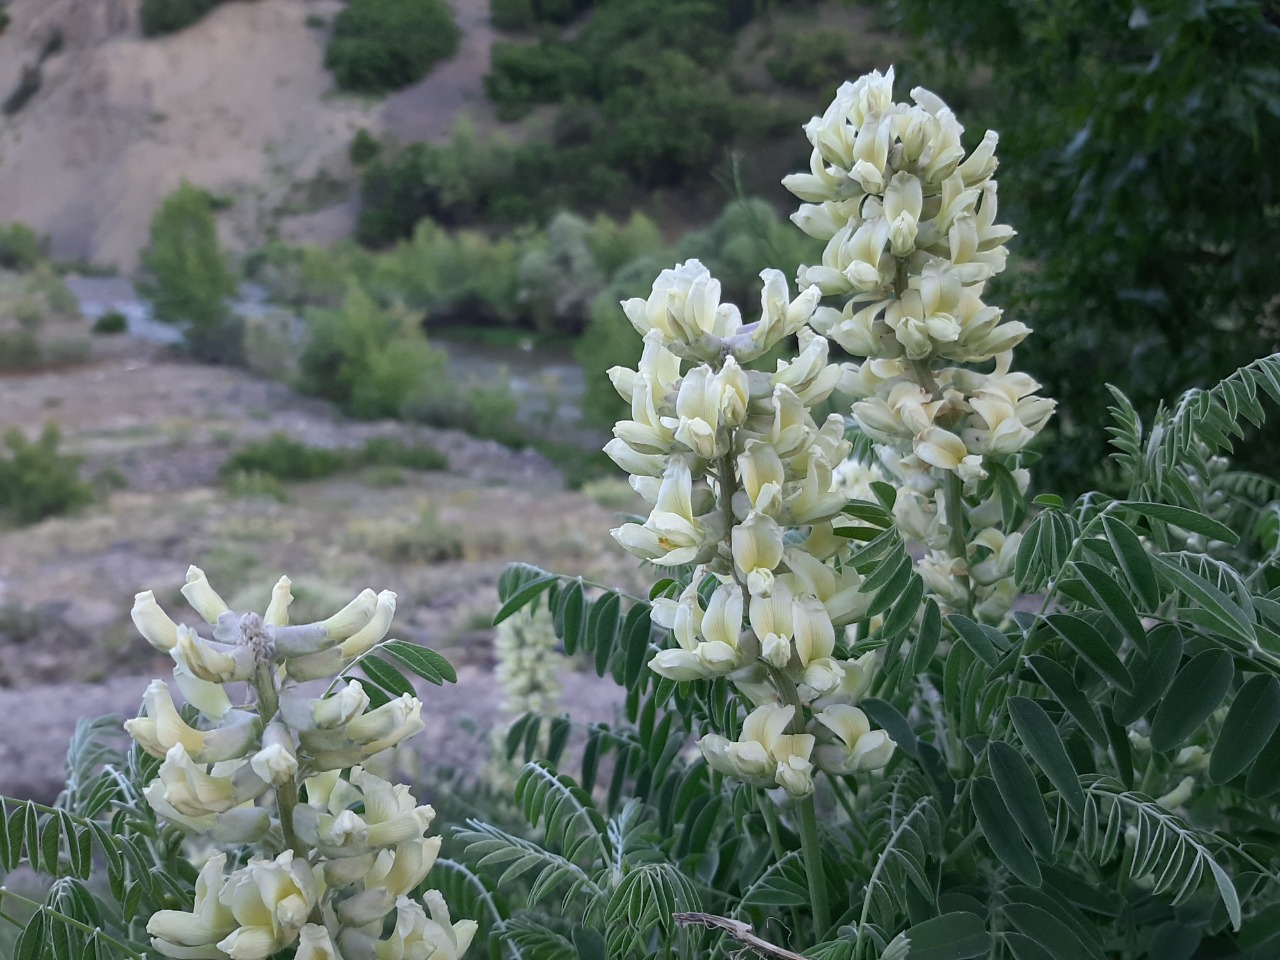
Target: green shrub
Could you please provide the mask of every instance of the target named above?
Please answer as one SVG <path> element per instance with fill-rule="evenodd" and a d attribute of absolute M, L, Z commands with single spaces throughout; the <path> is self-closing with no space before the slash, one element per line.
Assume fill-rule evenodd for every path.
<path fill-rule="evenodd" d="M 562 212 L 554 217 L 548 226 L 544 242 L 524 254 L 519 265 L 519 299 L 535 329 L 545 333 L 579 334 L 586 324 L 592 302 L 603 286 L 605 279 L 589 243 L 592 227 L 579 216 Z"/>
<path fill-rule="evenodd" d="M 309 14 L 305 19 L 306 25 L 313 29 L 325 29 L 328 25 L 328 21 L 322 16 L 314 14 Z"/>
<path fill-rule="evenodd" d="M 628 263 L 641 257 L 649 257 L 661 254 L 665 246 L 660 230 L 652 220 L 640 211 L 634 211 L 624 223 L 602 215 L 595 218 L 586 240 L 597 265 L 606 278 L 611 278 Z"/>
<path fill-rule="evenodd" d="M 281 432 L 275 432 L 266 440 L 251 443 L 235 452 L 221 467 L 220 476 L 225 480 L 240 474 L 258 474 L 289 482 L 308 481 L 332 475 L 344 467 L 346 459 L 342 453 L 332 449 L 313 446 L 294 439 Z"/>
<path fill-rule="evenodd" d="M 491 240 L 481 232 L 465 230 L 450 234 L 430 220 L 423 220 L 414 231 L 411 238 L 400 242 L 391 250 L 378 256 L 368 279 L 369 289 L 383 302 L 401 302 L 412 308 L 425 311 L 434 323 L 493 324 L 512 324 L 520 311 L 517 301 L 520 245 L 509 237 Z"/>
<path fill-rule="evenodd" d="M 839 31 L 814 30 L 801 33 L 790 33 L 781 38 L 778 51 L 765 62 L 771 77 L 782 86 L 803 91 L 824 90 L 829 87 L 833 88 L 848 77 L 853 69 L 849 52 L 848 38 Z"/>
<path fill-rule="evenodd" d="M 45 259 L 37 234 L 31 227 L 19 222 L 0 225 L 0 269 L 24 272 L 33 269 Z"/>
<path fill-rule="evenodd" d="M 288 492 L 284 484 L 278 477 L 257 470 L 237 470 L 222 477 L 223 484 L 229 495 L 236 498 L 267 498 L 283 504 L 288 501 Z"/>
<path fill-rule="evenodd" d="M 489 212 L 495 192 L 514 189 L 511 181 L 517 174 L 514 164 L 517 150 L 499 138 L 481 142 L 469 120 L 462 118 L 458 121 L 451 144 L 438 147 L 423 143 L 414 144 L 393 156 L 376 159 L 365 172 L 362 188 L 362 209 L 356 233 L 361 243 L 377 247 L 410 235 L 418 222 L 427 216 L 446 227 L 466 223 Z"/>
<path fill-rule="evenodd" d="M 369 163 L 378 156 L 382 148 L 380 141 L 364 128 L 360 128 L 353 138 L 348 153 L 350 161 L 357 166 L 363 166 Z"/>
<path fill-rule="evenodd" d="M 36 441 L 28 441 L 19 429 L 12 429 L 5 434 L 3 443 L 8 455 L 0 456 L 0 514 L 9 522 L 16 524 L 30 524 L 54 515 L 66 513 L 93 501 L 92 488 L 79 477 L 80 458 L 59 453 L 60 433 L 56 425 L 49 422 Z"/>
<path fill-rule="evenodd" d="M 224 0 L 142 0 L 139 12 L 140 25 L 143 35 L 150 37 L 176 32 L 196 23 Z"/>
<path fill-rule="evenodd" d="M 409 565 L 444 563 L 462 558 L 464 552 L 463 531 L 454 525 L 442 522 L 433 508 L 428 506 L 421 508 L 417 521 L 409 526 L 400 524 L 367 532 L 362 545 L 372 553 L 388 563 Z"/>
<path fill-rule="evenodd" d="M 0 370 L 11 372 L 30 368 L 40 363 L 42 356 L 40 345 L 33 333 L 27 330 L 0 331 Z"/>
<path fill-rule="evenodd" d="M 22 330 L 34 333 L 43 325 L 46 317 L 46 309 L 37 298 L 26 297 L 13 306 L 13 316 Z"/>
<path fill-rule="evenodd" d="M 326 63 L 341 88 L 365 93 L 381 93 L 411 85 L 425 76 L 434 64 L 453 55 L 457 50 L 460 33 L 446 4 L 439 0 L 352 0 L 336 17 L 326 56 Z"/>
<path fill-rule="evenodd" d="M 93 325 L 93 332 L 99 334 L 118 334 L 125 333 L 128 325 L 126 316 L 117 311 L 109 311 L 98 318 Z"/>
<path fill-rule="evenodd" d="M 183 325 L 188 350 L 195 358 L 212 362 L 239 362 L 242 355 L 242 324 L 229 310 L 227 301 L 236 291 L 236 281 L 218 245 L 208 193 L 184 181 L 181 187 L 166 198 L 152 220 L 149 246 L 142 256 L 142 263 L 151 276 L 139 288 L 152 302 L 157 319 Z"/>
<path fill-rule="evenodd" d="M 429 444 L 407 444 L 395 437 L 372 437 L 352 457 L 353 464 L 386 467 L 397 467 L 418 471 L 434 471 L 447 469 L 448 459 L 444 453 Z"/>
<path fill-rule="evenodd" d="M 589 91 L 592 85 L 592 65 L 568 44 L 554 41 L 546 41 L 536 45 L 500 42 L 493 44 L 491 69 L 485 80 L 486 92 L 491 100 L 507 111 L 507 118 L 513 118 L 510 113 L 533 104 L 558 102 L 571 93 Z"/>
<path fill-rule="evenodd" d="M 341 310 L 311 310 L 306 316 L 312 335 L 300 358 L 299 389 L 331 400 L 354 416 L 370 418 L 399 416 L 408 400 L 423 389 L 425 384 L 447 379 L 445 354 L 429 346 L 421 329 L 421 318 L 402 309 L 384 310 L 359 286 L 352 284 Z"/>
<path fill-rule="evenodd" d="M 1086 0 L 1063 7 L 995 0 L 988 4 L 901 0 L 894 4 L 901 30 L 928 45 L 942 44 L 955 68 L 954 84 L 968 89 L 975 75 L 989 73 L 974 128 L 1001 132 L 1000 220 L 1019 223 L 1018 253 L 1031 268 L 1010 277 L 1010 311 L 1038 333 L 1028 341 L 1027 366 L 1061 403 L 1056 442 L 1045 444 L 1046 468 L 1076 491 L 1104 481 L 1108 395 L 1094 388 L 1105 381 L 1122 386 L 1142 411 L 1190 386 L 1213 382 L 1257 356 L 1280 349 L 1280 285 L 1273 252 L 1280 223 L 1280 187 L 1274 158 L 1280 155 L 1280 30 L 1271 0 L 1248 0 L 1215 5 L 1156 4 L 1122 9 L 1105 0 Z M 1271 466 L 1280 429 L 1273 422 L 1264 442 L 1249 445 L 1246 464 L 1258 470 Z M 1224 205 L 1218 198 L 1243 190 L 1255 200 Z"/>
<path fill-rule="evenodd" d="M 331 448 L 314 446 L 294 439 L 282 432 L 274 432 L 267 439 L 250 443 L 236 451 L 220 468 L 220 476 L 225 484 L 244 484 L 247 478 L 269 478 L 277 482 L 303 482 L 325 478 L 346 470 L 354 470 L 366 467 L 392 467 L 423 471 L 447 469 L 447 456 L 429 444 L 408 444 L 394 437 L 374 437 L 359 448 Z"/>
<path fill-rule="evenodd" d="M 536 24 L 536 16 L 532 0 L 490 0 L 490 17 L 492 25 L 496 30 L 519 32 L 530 30 Z"/>
<path fill-rule="evenodd" d="M 49 309 L 56 314 L 69 318 L 78 318 L 80 314 L 79 301 L 63 280 L 48 263 L 42 263 L 36 266 L 34 274 L 27 280 L 26 287 L 28 291 L 41 296 Z"/>

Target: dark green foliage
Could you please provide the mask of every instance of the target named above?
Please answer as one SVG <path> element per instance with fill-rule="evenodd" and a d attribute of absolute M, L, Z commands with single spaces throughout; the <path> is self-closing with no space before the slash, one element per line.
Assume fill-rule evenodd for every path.
<path fill-rule="evenodd" d="M 531 29 L 537 21 L 533 0 L 490 0 L 490 19 L 494 28 L 502 31 L 521 32 Z"/>
<path fill-rule="evenodd" d="M 300 358 L 299 389 L 333 401 L 354 416 L 366 418 L 397 417 L 405 408 L 406 403 L 430 384 L 446 379 L 444 354 L 429 347 L 421 331 L 420 318 L 401 310 L 383 310 L 363 289 L 353 284 L 341 309 L 315 309 L 306 314 L 312 336 Z"/>
<path fill-rule="evenodd" d="M 32 228 L 22 223 L 14 222 L 0 226 L 0 269 L 24 272 L 33 269 L 44 261 L 44 256 L 38 236 Z"/>
<path fill-rule="evenodd" d="M 341 88 L 364 93 L 381 93 L 402 88 L 418 81 L 439 61 L 453 55 L 457 50 L 460 32 L 447 5 L 440 0 L 352 0 L 335 18 L 333 32 L 326 53 L 326 63 Z"/>
<path fill-rule="evenodd" d="M 175 32 L 183 29 L 197 22 L 224 0 L 142 0 L 139 11 L 140 25 L 144 36 L 156 36 Z"/>
<path fill-rule="evenodd" d="M 1280 287 L 1271 250 L 1280 225 L 1280 179 L 1274 159 L 1280 152 L 1280 14 L 1272 0 L 1232 0 L 1208 5 L 1184 2 L 1137 6 L 1105 0 L 1044 4 L 894 0 L 901 27 L 927 42 L 939 41 L 957 61 L 957 77 L 967 82 L 979 68 L 993 71 L 989 92 L 979 91 L 981 122 L 1001 133 L 1001 218 L 1020 225 L 1019 253 L 1032 268 L 1013 277 L 1011 313 L 1037 331 L 1020 354 L 1062 404 L 1058 441 L 1045 444 L 1046 466 L 1078 487 L 1093 481 L 1105 445 L 1103 381 L 1117 383 L 1141 410 L 1192 385 L 1210 383 L 1280 345 Z"/>
<path fill-rule="evenodd" d="M 37 365 L 41 362 L 43 355 L 40 345 L 33 332 L 26 330 L 0 331 L 0 370 L 9 371 L 28 369 Z"/>
<path fill-rule="evenodd" d="M 0 514 L 10 523 L 27 524 L 74 510 L 93 501 L 92 489 L 79 476 L 80 458 L 58 452 L 60 433 L 56 425 L 48 423 L 36 441 L 28 441 L 20 430 L 14 429 L 5 434 L 4 443 L 7 453 L 0 461 Z"/>
<path fill-rule="evenodd" d="M 428 444 L 408 444 L 393 437 L 376 437 L 368 440 L 352 458 L 354 464 L 368 466 L 394 466 L 417 471 L 433 471 L 447 469 L 448 460 L 445 454 Z"/>
<path fill-rule="evenodd" d="M 380 154 L 382 147 L 381 143 L 365 128 L 360 128 L 355 135 L 349 148 L 349 158 L 354 165 L 363 166 L 371 162 Z"/>
<path fill-rule="evenodd" d="M 849 52 L 849 38 L 838 32 L 820 30 L 787 34 L 780 39 L 778 51 L 765 62 L 771 77 L 782 86 L 798 90 L 827 92 L 851 77 L 853 66 Z"/>
<path fill-rule="evenodd" d="M 221 467 L 220 474 L 223 478 L 246 472 L 264 474 L 286 481 L 304 481 L 322 478 L 334 474 L 343 468 L 347 458 L 334 449 L 313 446 L 296 440 L 281 432 L 275 432 L 266 440 L 252 443 L 233 454 Z"/>
<path fill-rule="evenodd" d="M 100 334 L 115 334 L 124 333 L 127 329 L 127 318 L 122 314 L 116 311 L 109 311 L 98 318 L 94 323 L 92 332 Z"/>
<path fill-rule="evenodd" d="M 235 293 L 237 280 L 219 247 L 208 193 L 184 181 L 180 188 L 167 197 L 151 221 L 150 246 L 142 255 L 143 264 L 151 277 L 139 288 L 151 300 L 157 319 L 184 326 L 187 347 L 192 356 L 210 362 L 237 363 L 242 356 L 241 323 L 230 311 L 227 301 Z"/>
<path fill-rule="evenodd" d="M 346 469 L 352 471 L 374 466 L 389 466 L 421 471 L 433 471 L 447 469 L 447 457 L 437 449 L 427 444 L 408 444 L 394 437 L 374 437 L 358 448 L 336 448 L 318 447 L 297 440 L 277 431 L 265 440 L 251 443 L 236 451 L 220 468 L 220 476 L 225 483 L 239 482 L 245 476 L 266 477 L 285 482 L 302 482 L 326 478 Z"/>

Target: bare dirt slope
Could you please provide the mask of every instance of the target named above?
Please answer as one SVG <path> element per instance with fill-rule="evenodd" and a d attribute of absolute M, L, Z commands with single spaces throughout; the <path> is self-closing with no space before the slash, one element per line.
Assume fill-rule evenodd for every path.
<path fill-rule="evenodd" d="M 459 56 L 385 103 L 334 94 L 332 78 L 322 64 L 329 23 L 342 5 L 338 0 L 265 0 L 223 4 L 199 23 L 175 35 L 144 40 L 138 31 L 137 0 L 15 0 L 6 8 L 13 22 L 0 39 L 0 100 L 18 86 L 23 68 L 37 62 L 55 29 L 62 31 L 62 48 L 42 61 L 40 91 L 14 116 L 0 118 L 0 222 L 20 219 L 50 238 L 54 255 L 133 269 L 146 242 L 150 219 L 160 200 L 184 178 L 234 202 L 221 218 L 225 243 L 238 250 L 260 244 L 273 226 L 292 239 L 328 242 L 350 233 L 356 212 L 349 196 L 308 197 L 303 187 L 320 176 L 325 184 L 355 182 L 345 152 L 359 127 L 412 139 L 446 137 L 462 109 L 487 123 L 482 84 L 492 38 L 485 0 L 453 0 L 464 38 Z"/>
<path fill-rule="evenodd" d="M 433 646 L 465 669 L 457 691 L 430 695 L 439 730 L 452 729 L 463 712 L 488 725 L 499 717 L 500 692 L 492 678 L 492 619 L 498 576 L 508 560 L 523 560 L 635 589 L 635 566 L 607 536 L 617 516 L 580 493 L 564 491 L 558 473 L 536 454 L 516 452 L 454 432 L 394 423 L 349 421 L 328 406 L 241 371 L 175 362 L 138 341 L 99 337 L 95 362 L 45 373 L 0 377 L 0 433 L 14 425 L 34 434 L 46 419 L 58 420 L 67 450 L 84 456 L 84 474 L 118 470 L 129 483 L 75 516 L 52 518 L 34 526 L 0 531 L 0 793 L 50 794 L 60 781 L 62 753 L 79 715 L 115 712 L 131 716 L 149 677 L 166 675 L 172 665 L 137 636 L 128 618 L 134 592 L 151 588 L 165 608 L 196 626 L 178 591 L 189 563 L 200 564 L 233 607 L 262 610 L 279 575 L 293 578 L 298 620 L 327 616 L 364 586 L 396 590 L 399 597 L 395 636 Z M 218 483 L 218 470 L 234 450 L 280 429 L 315 446 L 354 447 L 375 434 L 432 444 L 449 454 L 449 469 L 430 473 L 375 466 L 277 490 L 285 499 L 228 489 Z M 582 680 L 567 687 L 597 715 L 610 713 L 614 690 Z"/>

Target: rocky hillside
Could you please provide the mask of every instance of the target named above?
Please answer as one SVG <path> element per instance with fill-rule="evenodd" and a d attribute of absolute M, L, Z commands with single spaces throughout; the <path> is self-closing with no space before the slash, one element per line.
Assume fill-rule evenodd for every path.
<path fill-rule="evenodd" d="M 185 178 L 231 203 L 221 218 L 225 243 L 234 250 L 255 247 L 273 229 L 288 239 L 326 242 L 348 234 L 354 215 L 347 146 L 360 126 L 408 139 L 445 138 L 462 110 L 488 123 L 481 81 L 487 69 L 490 39 L 486 0 L 454 0 L 455 15 L 464 35 L 460 53 L 421 82 L 381 103 L 337 94 L 323 62 L 328 26 L 342 5 L 338 0 L 261 0 L 221 5 L 198 24 L 171 36 L 143 39 L 138 28 L 138 0 L 14 0 L 5 8 L 12 22 L 0 38 L 0 100 L 8 99 L 39 71 L 39 86 L 19 108 L 0 118 L 0 222 L 20 219 L 50 239 L 53 256 L 132 269 L 146 240 L 150 219 L 161 199 Z"/>

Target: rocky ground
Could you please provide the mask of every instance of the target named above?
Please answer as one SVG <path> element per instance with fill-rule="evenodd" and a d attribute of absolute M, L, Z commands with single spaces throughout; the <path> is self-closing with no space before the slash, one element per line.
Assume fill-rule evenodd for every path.
<path fill-rule="evenodd" d="M 121 337 L 95 337 L 92 362 L 53 371 L 0 378 L 0 432 L 15 425 L 33 435 L 49 419 L 63 430 L 65 449 L 84 456 L 83 473 L 127 483 L 79 514 L 0 532 L 0 793 L 48 797 L 56 790 L 65 743 L 79 715 L 132 714 L 149 677 L 166 674 L 169 666 L 133 632 L 128 614 L 134 592 L 149 588 L 175 616 L 185 607 L 178 592 L 188 564 L 199 564 L 234 607 L 263 608 L 274 580 L 286 573 L 293 579 L 298 617 L 325 616 L 366 585 L 399 593 L 396 636 L 430 645 L 459 665 L 460 683 L 451 689 L 429 688 L 426 700 L 435 728 L 419 742 L 454 763 L 474 754 L 474 739 L 445 736 L 467 714 L 481 729 L 501 723 L 500 693 L 491 679 L 491 619 L 498 575 L 509 560 L 523 560 L 608 583 L 634 587 L 635 566 L 607 537 L 617 514 L 578 492 L 566 491 L 556 470 L 540 457 L 454 432 L 387 422 L 350 422 L 328 406 L 241 371 L 176 362 L 157 347 Z M 352 447 L 379 433 L 435 445 L 450 457 L 447 471 L 420 472 L 378 466 L 286 488 L 284 499 L 229 490 L 218 482 L 219 467 L 238 447 L 277 431 L 319 446 Z M 590 676 L 572 684 L 573 705 L 600 719 L 610 716 L 615 692 Z"/>

